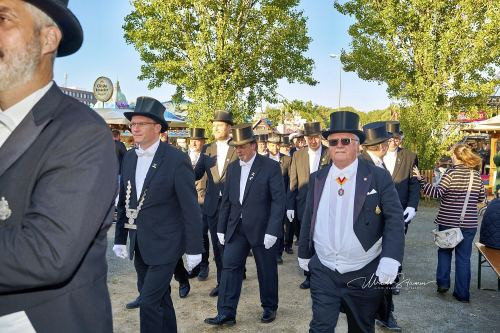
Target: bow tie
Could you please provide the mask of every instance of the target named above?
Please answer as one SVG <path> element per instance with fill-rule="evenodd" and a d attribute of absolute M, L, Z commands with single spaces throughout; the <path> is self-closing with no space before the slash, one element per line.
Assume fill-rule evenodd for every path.
<path fill-rule="evenodd" d="M 146 150 L 142 150 L 141 148 L 137 148 L 135 151 L 138 157 L 152 157 L 154 156 L 154 152 Z"/>
<path fill-rule="evenodd" d="M 251 163 L 249 162 L 245 162 L 240 160 L 240 162 L 239 160 L 240 166 L 244 167 L 242 166 L 251 166 Z"/>

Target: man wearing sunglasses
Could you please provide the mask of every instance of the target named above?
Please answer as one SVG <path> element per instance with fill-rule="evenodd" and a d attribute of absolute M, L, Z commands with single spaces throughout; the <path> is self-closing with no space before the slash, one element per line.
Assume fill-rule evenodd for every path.
<path fill-rule="evenodd" d="M 290 222 L 294 221 L 294 229 L 297 239 L 300 237 L 301 221 L 306 201 L 309 178 L 312 173 L 322 168 L 330 163 L 330 159 L 328 155 L 328 149 L 321 144 L 321 128 L 319 122 L 304 123 L 304 135 L 308 146 L 296 152 L 293 156 L 290 171 L 290 188 L 287 197 L 287 209 L 286 214 Z M 300 284 L 300 289 L 309 289 L 310 283 L 309 274 L 306 270 L 304 273 L 306 277 L 304 282 Z"/>
<path fill-rule="evenodd" d="M 383 290 L 380 285 L 391 284 L 396 278 L 399 266 L 403 259 L 404 241 L 403 211 L 389 173 L 381 168 L 377 167 L 358 157 L 359 145 L 365 142 L 365 134 L 359 130 L 359 115 L 348 111 L 341 111 L 330 114 L 330 128 L 323 132 L 323 137 L 329 141 L 329 153 L 333 164 L 312 174 L 310 180 L 300 236 L 298 259 L 300 267 L 311 273 L 310 285 L 313 317 L 310 323 L 310 333 L 331 332 L 336 325 L 341 307 L 346 314 L 349 332 L 374 332 L 376 314 L 383 300 Z"/>

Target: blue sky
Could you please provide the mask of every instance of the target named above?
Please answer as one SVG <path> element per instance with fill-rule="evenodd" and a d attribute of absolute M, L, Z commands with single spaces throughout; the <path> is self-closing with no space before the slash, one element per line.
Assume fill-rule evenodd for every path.
<path fill-rule="evenodd" d="M 166 84 L 157 89 L 149 90 L 146 82 L 136 79 L 140 72 L 141 61 L 135 49 L 124 41 L 122 27 L 124 17 L 133 9 L 127 0 L 71 0 L 68 5 L 79 19 L 83 27 L 85 38 L 84 43 L 79 52 L 71 56 L 57 59 L 55 69 L 55 80 L 60 85 L 64 85 L 66 73 L 68 86 L 91 90 L 95 79 L 100 76 L 107 76 L 114 82 L 118 79 L 123 92 L 129 101 L 144 95 L 153 97 L 163 101 L 169 100 L 174 92 L 174 87 Z M 349 49 L 350 36 L 346 33 L 352 19 L 343 16 L 334 9 L 332 0 L 302 0 L 300 6 L 308 20 L 308 34 L 313 40 L 306 55 L 315 60 L 314 78 L 321 83 L 311 86 L 280 82 L 278 92 L 290 100 L 297 99 L 312 102 L 316 104 L 332 107 L 338 107 L 339 83 L 339 60 L 330 58 L 328 54 L 339 54 L 341 49 Z M 367 111 L 384 108 L 390 104 L 385 85 L 363 81 L 354 73 L 342 72 L 341 106 L 352 106 L 360 110 Z"/>

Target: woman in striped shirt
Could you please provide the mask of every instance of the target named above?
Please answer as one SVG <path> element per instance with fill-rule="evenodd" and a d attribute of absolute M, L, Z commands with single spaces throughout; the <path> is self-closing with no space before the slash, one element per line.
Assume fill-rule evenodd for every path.
<path fill-rule="evenodd" d="M 477 156 L 467 145 L 459 144 L 452 149 L 452 158 L 453 166 L 444 173 L 439 184 L 434 186 L 426 182 L 415 166 L 414 172 L 421 185 L 423 193 L 431 197 L 440 199 L 439 211 L 435 221 L 439 231 L 453 228 L 460 227 L 464 238 L 454 249 L 438 249 L 438 262 L 436 274 L 437 289 L 438 293 L 446 293 L 450 287 L 450 277 L 452 254 L 455 250 L 455 282 L 453 295 L 459 302 L 469 302 L 469 292 L 471 275 L 470 260 L 472 249 L 472 243 L 477 230 L 478 222 L 478 213 L 477 204 L 486 200 L 485 191 L 479 172 L 475 170 L 482 162 L 481 157 Z M 463 219 L 461 217 L 467 194 L 472 173 L 472 185 L 471 190 Z"/>

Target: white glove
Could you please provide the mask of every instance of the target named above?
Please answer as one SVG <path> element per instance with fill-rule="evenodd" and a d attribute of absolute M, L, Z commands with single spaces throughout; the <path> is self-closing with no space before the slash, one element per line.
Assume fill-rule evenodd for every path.
<path fill-rule="evenodd" d="M 277 239 L 277 237 L 272 235 L 266 234 L 265 233 L 264 242 L 265 249 L 269 249 L 276 243 Z"/>
<path fill-rule="evenodd" d="M 225 234 L 223 233 L 217 233 L 217 236 L 219 240 L 219 243 L 222 245 L 224 245 L 225 241 Z"/>
<path fill-rule="evenodd" d="M 298 260 L 300 268 L 304 270 L 305 271 L 309 271 L 308 265 L 310 260 L 311 259 L 308 259 L 298 258 Z"/>
<path fill-rule="evenodd" d="M 409 215 L 405 218 L 404 222 L 407 223 L 411 221 L 416 215 L 416 213 L 415 208 L 411 207 L 407 207 L 404 212 L 404 216 Z"/>
<path fill-rule="evenodd" d="M 288 218 L 291 223 L 294 218 L 295 217 L 294 210 L 287 210 L 286 212 L 287 218 Z"/>
<path fill-rule="evenodd" d="M 392 284 L 395 280 L 397 276 L 400 264 L 397 260 L 386 257 L 381 258 L 377 269 L 375 274 L 379 279 L 380 284 Z"/>
<path fill-rule="evenodd" d="M 202 258 L 202 254 L 191 255 L 187 254 L 186 255 L 186 270 L 189 272 L 191 272 L 197 265 L 201 263 Z"/>
<path fill-rule="evenodd" d="M 125 259 L 128 257 L 128 252 L 126 246 L 127 245 L 114 245 L 112 249 L 116 256 L 120 258 Z"/>

